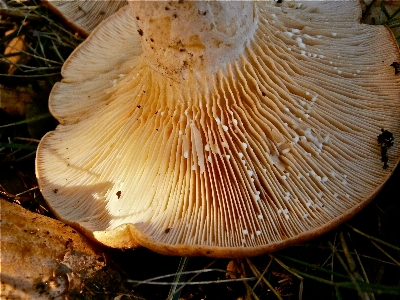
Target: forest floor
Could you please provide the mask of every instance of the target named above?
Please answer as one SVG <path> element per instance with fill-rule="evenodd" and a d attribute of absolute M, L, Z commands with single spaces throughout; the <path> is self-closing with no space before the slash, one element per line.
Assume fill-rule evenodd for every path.
<path fill-rule="evenodd" d="M 184 258 L 164 256 L 145 249 L 129 250 L 103 249 L 112 263 L 123 273 L 130 292 L 125 295 L 129 299 L 263 299 L 400 299 L 400 171 L 398 167 L 378 196 L 361 212 L 349 221 L 317 239 L 267 255 L 244 259 L 215 259 L 203 257 Z M 62 20 L 35 1 L 8 1 L 0 0 L 0 197 L 39 214 L 53 217 L 38 189 L 34 168 L 36 147 L 41 137 L 56 126 L 56 122 L 48 112 L 47 101 L 53 84 L 61 79 L 60 70 L 67 56 L 85 39 L 74 31 L 66 28 Z M 400 3 L 396 1 L 379 1 L 365 7 L 364 22 L 390 25 L 395 35 L 400 27 Z M 97 294 L 95 299 L 117 299 L 115 295 Z M 82 295 L 82 299 L 92 299 L 93 295 Z M 227 271 L 235 272 L 235 276 L 227 275 Z M 15 51 L 9 51 L 11 42 Z M 163 279 L 155 280 L 160 275 Z"/>

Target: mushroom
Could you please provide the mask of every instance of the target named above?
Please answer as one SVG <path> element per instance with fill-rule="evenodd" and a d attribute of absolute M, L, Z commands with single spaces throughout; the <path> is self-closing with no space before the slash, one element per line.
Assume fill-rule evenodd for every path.
<path fill-rule="evenodd" d="M 127 0 L 118 0 L 96 1 L 85 0 L 75 1 L 67 1 L 63 0 L 61 1 L 45 0 L 44 2 L 52 11 L 61 17 L 73 28 L 85 36 L 88 36 L 99 23 L 110 16 L 127 4 Z"/>
<path fill-rule="evenodd" d="M 93 239 L 105 245 L 123 248 L 143 246 L 160 253 L 187 256 L 239 257 L 263 254 L 319 236 L 356 214 L 377 194 L 399 161 L 400 149 L 397 142 L 387 151 L 389 168 L 383 169 L 377 137 L 384 128 L 396 138 L 400 136 L 400 83 L 390 64 L 400 59 L 395 39 L 386 27 L 360 24 L 361 10 L 358 1 L 269 2 L 235 1 L 179 1 L 167 2 L 137 1 L 122 9 L 103 23 L 71 56 L 63 67 L 63 80 L 54 87 L 50 97 L 50 110 L 60 123 L 56 130 L 47 134 L 38 146 L 36 170 L 41 191 L 52 209 L 61 220 L 81 230 Z"/>

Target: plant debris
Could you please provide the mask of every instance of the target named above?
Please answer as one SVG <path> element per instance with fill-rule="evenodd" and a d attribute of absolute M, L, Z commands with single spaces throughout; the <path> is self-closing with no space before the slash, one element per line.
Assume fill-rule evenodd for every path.
<path fill-rule="evenodd" d="M 387 150 L 392 146 L 393 146 L 394 137 L 392 133 L 387 130 L 383 129 L 381 129 L 381 133 L 382 132 L 377 138 L 378 142 L 378 144 L 381 148 L 381 161 L 384 163 L 383 168 L 386 169 L 388 168 L 388 159 Z"/>
<path fill-rule="evenodd" d="M 394 62 L 389 66 L 392 66 L 393 67 L 395 71 L 395 75 L 399 74 L 400 72 L 400 63 L 396 62 Z"/>
<path fill-rule="evenodd" d="M 30 57 L 24 53 L 28 48 L 27 44 L 25 43 L 25 39 L 26 39 L 25 35 L 17 36 L 8 42 L 4 51 L 4 57 L 0 60 L 4 60 L 8 65 L 9 63 L 8 74 L 14 74 L 17 69 L 18 64 L 25 64 L 29 61 Z M 11 34 L 20 29 L 16 28 L 12 29 L 14 30 L 10 30 L 5 33 L 6 36 Z"/>

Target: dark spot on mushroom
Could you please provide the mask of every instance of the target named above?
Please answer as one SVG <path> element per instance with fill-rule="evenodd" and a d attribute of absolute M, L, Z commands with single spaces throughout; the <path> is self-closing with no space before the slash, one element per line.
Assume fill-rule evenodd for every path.
<path fill-rule="evenodd" d="M 177 14 L 173 14 L 173 17 L 176 18 L 178 17 Z"/>
<path fill-rule="evenodd" d="M 167 228 L 165 231 L 165 233 L 169 233 L 171 229 L 172 228 Z"/>
<path fill-rule="evenodd" d="M 71 244 L 73 243 L 73 240 L 70 238 L 69 237 L 65 244 L 65 248 L 68 248 L 70 245 Z"/>
<path fill-rule="evenodd" d="M 185 52 L 186 50 L 181 48 L 179 51 L 181 52 Z"/>
<path fill-rule="evenodd" d="M 140 105 L 136 105 L 138 106 L 136 107 L 140 109 L 142 107 Z"/>
<path fill-rule="evenodd" d="M 37 291 L 39 294 L 43 294 L 47 292 L 48 290 L 48 284 L 47 282 L 43 282 L 41 281 L 39 282 L 34 285 L 34 289 L 37 290 Z"/>
<path fill-rule="evenodd" d="M 381 129 L 381 134 L 377 136 L 378 145 L 380 146 L 381 150 L 381 160 L 384 164 L 382 169 L 387 169 L 388 167 L 388 160 L 387 151 L 394 143 L 394 137 L 392 133 L 387 130 L 383 129 Z"/>
<path fill-rule="evenodd" d="M 179 0 L 178 3 L 180 3 L 180 4 L 184 2 L 184 0 Z"/>
<path fill-rule="evenodd" d="M 116 194 L 118 198 L 119 200 L 121 196 L 121 194 L 123 192 L 120 191 L 119 190 Z"/>
<path fill-rule="evenodd" d="M 400 72 L 400 63 L 396 62 L 394 62 L 389 66 L 392 66 L 393 67 L 395 71 L 395 75 L 399 74 Z"/>
<path fill-rule="evenodd" d="M 105 11 L 100 11 L 99 14 L 101 15 L 105 15 Z"/>
<path fill-rule="evenodd" d="M 154 113 L 157 114 L 159 112 L 157 111 Z"/>
<path fill-rule="evenodd" d="M 263 92 L 262 91 L 262 96 L 266 97 L 265 96 L 267 95 Z"/>
<path fill-rule="evenodd" d="M 170 8 L 169 7 L 165 7 L 165 10 L 169 10 Z"/>
<path fill-rule="evenodd" d="M 139 20 L 140 20 L 139 16 L 136 16 L 136 19 Z"/>
<path fill-rule="evenodd" d="M 157 131 L 160 129 L 156 128 L 156 132 Z"/>
<path fill-rule="evenodd" d="M 153 42 L 154 42 L 153 38 L 150 38 L 150 41 Z"/>
<path fill-rule="evenodd" d="M 212 251 L 207 251 L 206 254 L 210 254 L 211 252 Z"/>
<path fill-rule="evenodd" d="M 140 36 L 143 36 L 143 30 L 141 29 L 139 29 L 137 30 Z"/>
<path fill-rule="evenodd" d="M 59 189 L 54 189 L 53 192 L 55 194 L 57 194 L 58 190 Z"/>
<path fill-rule="evenodd" d="M 207 13 L 206 11 L 200 11 L 199 9 L 198 14 L 205 16 Z"/>
<path fill-rule="evenodd" d="M 143 92 L 144 93 L 146 93 L 145 89 Z"/>

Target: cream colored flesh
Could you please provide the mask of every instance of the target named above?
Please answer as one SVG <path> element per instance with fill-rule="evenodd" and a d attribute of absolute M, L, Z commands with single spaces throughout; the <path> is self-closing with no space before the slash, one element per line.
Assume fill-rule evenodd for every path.
<path fill-rule="evenodd" d="M 211 73 L 188 71 L 184 80 L 178 81 L 157 71 L 143 52 L 134 14 L 127 6 L 105 22 L 70 57 L 63 69 L 64 80 L 55 86 L 50 99 L 50 109 L 60 123 L 56 130 L 46 135 L 39 146 L 37 157 L 37 174 L 42 193 L 56 214 L 65 222 L 77 225 L 95 239 L 106 245 L 123 248 L 145 246 L 162 253 L 180 255 L 204 255 L 222 257 L 257 255 L 317 236 L 351 217 L 372 199 L 390 175 L 399 160 L 400 149 L 397 143 L 389 151 L 389 169 L 383 169 L 377 137 L 382 127 L 400 138 L 400 82 L 390 64 L 400 59 L 395 41 L 387 28 L 359 24 L 360 9 L 356 1 L 287 3 L 282 6 L 269 2 L 255 3 L 256 29 L 242 51 L 225 63 L 224 67 Z"/>

